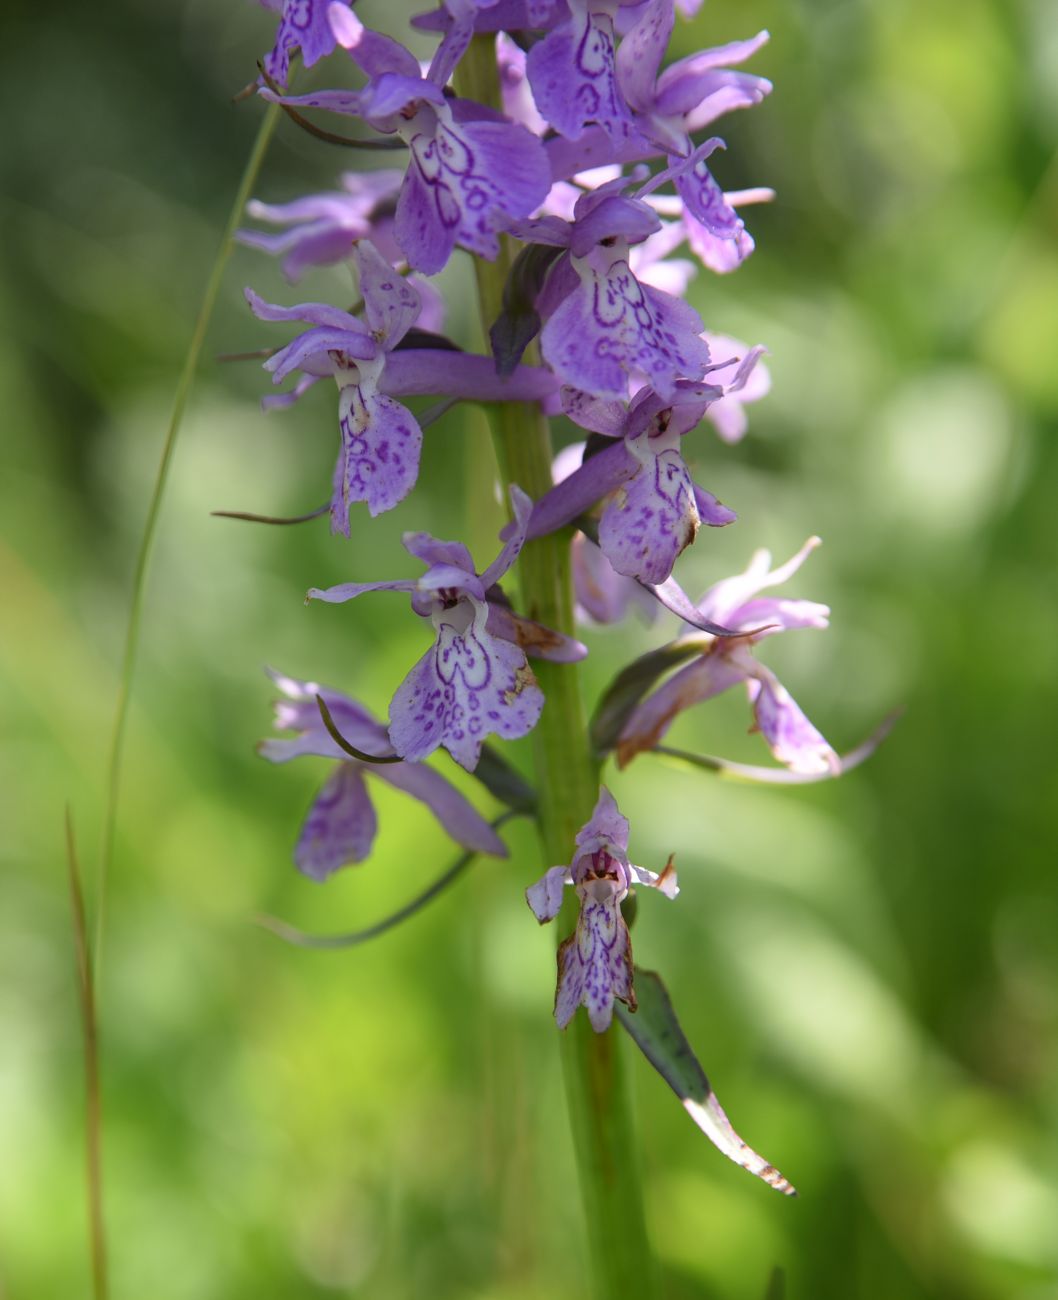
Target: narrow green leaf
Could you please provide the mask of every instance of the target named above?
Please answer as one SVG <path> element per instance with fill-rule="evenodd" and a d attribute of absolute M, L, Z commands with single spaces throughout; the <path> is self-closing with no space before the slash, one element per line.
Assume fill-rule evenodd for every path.
<path fill-rule="evenodd" d="M 602 756 L 615 747 L 625 724 L 632 712 L 658 679 L 686 660 L 703 653 L 715 642 L 709 634 L 695 634 L 682 637 L 642 656 L 625 667 L 611 682 L 601 697 L 591 721 L 590 735 L 595 754 Z"/>
<path fill-rule="evenodd" d="M 639 1009 L 634 1014 L 619 1003 L 616 1009 L 621 1023 L 643 1053 L 676 1094 L 692 1119 L 719 1150 L 731 1160 L 785 1195 L 794 1196 L 797 1191 L 781 1173 L 743 1142 L 731 1125 L 680 1025 L 663 982 L 657 974 L 637 967 L 634 976 Z"/>

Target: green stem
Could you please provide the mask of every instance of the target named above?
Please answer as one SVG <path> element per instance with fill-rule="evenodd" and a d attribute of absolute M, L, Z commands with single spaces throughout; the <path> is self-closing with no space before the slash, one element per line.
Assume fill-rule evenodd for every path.
<path fill-rule="evenodd" d="M 272 103 L 265 112 L 230 211 L 225 231 L 209 276 L 177 388 L 136 559 L 108 757 L 101 849 L 95 887 L 95 963 L 98 971 L 104 930 L 106 887 L 112 861 L 125 737 L 138 648 L 147 572 L 166 485 L 186 405 L 237 228 L 264 159 L 272 135 L 280 115 L 280 107 Z"/>
<path fill-rule="evenodd" d="M 627 1295 L 646 1300 L 654 1293 L 653 1270 L 645 1224 L 637 1154 L 622 1054 L 618 1046 L 616 1021 L 608 1032 L 597 1035 L 580 1012 L 561 1037 L 561 1053 L 596 1293 L 601 1300 Z M 570 860 L 577 830 L 588 820 L 599 793 L 599 771 L 590 748 L 578 666 L 537 661 L 534 667 L 547 702 L 533 735 L 540 829 L 545 867 Z M 553 451 L 548 421 L 536 403 L 502 403 L 488 408 L 504 486 L 515 482 L 536 500 L 550 488 Z M 568 530 L 529 542 L 519 557 L 519 584 L 523 613 L 561 632 L 573 633 L 573 603 Z M 489 37 L 475 37 L 460 67 L 460 94 L 499 107 L 499 92 L 494 45 Z M 503 289 L 513 256 L 507 241 L 495 263 L 474 259 L 484 332 L 499 313 Z M 559 939 L 573 929 L 578 905 L 571 893 L 559 919 Z"/>

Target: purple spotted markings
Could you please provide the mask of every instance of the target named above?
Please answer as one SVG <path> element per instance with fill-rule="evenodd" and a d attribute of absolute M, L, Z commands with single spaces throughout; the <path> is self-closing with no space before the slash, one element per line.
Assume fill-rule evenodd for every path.
<path fill-rule="evenodd" d="M 259 0 L 264 7 L 280 12 L 280 18 L 273 47 L 263 58 L 263 67 L 270 77 L 282 86 L 287 84 L 290 56 L 299 50 L 306 68 L 332 52 L 336 44 L 328 13 L 332 0 Z M 350 0 L 342 0 L 343 5 Z"/>
<path fill-rule="evenodd" d="M 591 124 L 599 125 L 613 141 L 624 140 L 634 132 L 632 116 L 618 85 L 615 55 L 614 16 L 618 7 L 617 3 L 590 3 L 586 0 L 569 0 L 569 17 L 531 48 L 526 63 L 527 73 L 537 110 L 561 136 L 577 140 Z"/>
<path fill-rule="evenodd" d="M 699 338 L 704 326 L 694 310 L 670 295 L 639 282 L 629 266 L 627 246 L 619 239 L 614 247 L 599 247 L 584 258 L 570 257 L 579 283 L 549 319 L 541 335 L 542 354 L 565 384 L 604 396 L 626 397 L 631 375 L 643 378 L 659 393 L 670 396 L 678 379 L 701 377 L 709 362 L 708 346 Z"/>
<path fill-rule="evenodd" d="M 525 539 L 532 503 L 521 489 L 511 486 L 514 524 L 499 556 L 479 575 L 464 544 L 441 541 L 425 533 L 405 533 L 404 547 L 428 567 L 421 579 L 340 585 L 324 590 L 312 589 L 307 597 L 337 604 L 375 590 L 407 591 L 415 612 L 432 623 L 436 640 L 399 686 L 391 702 L 389 738 L 395 752 L 411 762 L 421 761 L 442 745 L 462 767 L 472 771 L 477 766 L 483 742 L 492 733 L 511 740 L 528 734 L 539 718 L 545 700 L 526 658 L 526 650 L 563 662 L 581 658 L 587 650 L 577 642 L 515 616 L 496 586 L 517 558 Z"/>
<path fill-rule="evenodd" d="M 526 891 L 527 902 L 541 924 L 551 921 L 560 911 L 565 885 L 573 885 L 581 904 L 576 929 L 558 948 L 558 976 L 554 1014 L 560 1029 L 567 1026 L 579 1006 L 585 1006 L 594 1031 L 602 1033 L 610 1026 L 615 1001 L 621 1001 L 634 1011 L 636 1006 L 630 936 L 620 907 L 634 883 L 656 888 L 671 899 L 679 892 L 672 860 L 659 875 L 628 862 L 629 822 L 620 812 L 610 792 L 603 786 L 592 816 L 576 835 L 576 852 L 569 866 L 554 866 Z"/>

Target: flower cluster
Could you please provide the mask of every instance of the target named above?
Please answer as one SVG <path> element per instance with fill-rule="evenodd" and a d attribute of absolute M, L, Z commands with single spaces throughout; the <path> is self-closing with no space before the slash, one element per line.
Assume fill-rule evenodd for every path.
<path fill-rule="evenodd" d="M 526 543 L 568 529 L 578 604 L 594 624 L 620 620 L 631 602 L 676 612 L 684 626 L 658 671 L 651 656 L 630 667 L 607 698 L 595 750 L 622 765 L 658 746 L 677 714 L 742 682 L 747 689 L 755 725 L 782 769 L 807 779 L 836 775 L 843 763 L 755 652 L 779 630 L 826 627 L 826 606 L 764 594 L 793 575 L 818 539 L 777 569 L 758 551 L 746 572 L 715 584 L 696 605 L 675 583 L 674 566 L 702 529 L 730 525 L 737 515 L 691 477 L 683 447 L 708 423 L 728 445 L 746 433 L 746 407 L 769 391 L 762 349 L 713 332 L 683 297 L 698 264 L 717 275 L 732 272 L 755 248 L 739 210 L 772 197 L 770 191 L 724 189 L 724 141 L 709 132 L 726 113 L 762 102 L 771 83 L 742 67 L 767 41 L 767 32 L 664 64 L 678 9 L 692 17 L 694 0 L 449 0 L 414 23 L 438 42 L 424 65 L 398 39 L 367 27 L 346 0 L 261 0 L 282 13 L 273 49 L 264 57 L 259 93 L 303 124 L 307 113 L 324 112 L 346 142 L 385 149 L 398 165 L 342 174 L 338 189 L 277 204 L 251 203 L 248 215 L 279 230 L 243 230 L 242 243 L 279 257 L 291 283 L 313 267 L 348 265 L 356 303 L 275 305 L 247 288 L 249 308 L 264 323 L 296 322 L 299 332 L 264 361 L 273 383 L 294 385 L 263 400 L 267 407 L 288 407 L 323 378 L 337 385 L 338 452 L 329 505 L 332 531 L 349 536 L 351 511 L 383 514 L 415 495 L 423 440 L 436 413 L 414 401 L 531 403 L 580 427 L 586 438 L 559 455 L 550 491 L 509 485 L 510 518 L 497 557 L 480 571 L 463 543 L 407 531 L 404 548 L 425 570 L 415 577 L 312 588 L 307 599 L 335 604 L 383 591 L 403 593 L 430 630 L 431 644 L 395 690 L 385 725 L 346 695 L 278 674 L 277 726 L 295 736 L 262 742 L 263 756 L 277 762 L 308 754 L 336 762 L 308 815 L 294 854 L 299 868 L 316 881 L 368 856 L 377 828 L 365 778 L 378 778 L 424 802 L 452 838 L 470 851 L 505 855 L 498 832 L 427 759 L 441 750 L 497 793 L 491 738 L 515 740 L 534 729 L 548 706 L 529 659 L 571 664 L 588 654 L 586 646 L 518 609 L 502 586 Z M 658 875 L 628 862 L 629 824 L 604 786 L 567 865 L 552 867 L 526 894 L 539 922 L 555 918 L 568 884 L 580 903 L 575 932 L 560 946 L 555 1018 L 564 1027 L 582 1004 L 597 1032 L 609 1027 L 616 1001 L 636 1009 L 630 938 L 622 905 L 635 884 L 677 894 L 672 862 Z M 443 335 L 445 306 L 433 278 L 461 251 L 489 263 L 510 259 L 501 315 L 489 325 L 492 355 L 467 352 Z M 296 51 L 306 65 L 333 54 L 342 87 L 290 93 L 290 65 Z M 463 67 L 472 43 L 492 50 L 493 93 L 488 103 L 467 96 Z"/>

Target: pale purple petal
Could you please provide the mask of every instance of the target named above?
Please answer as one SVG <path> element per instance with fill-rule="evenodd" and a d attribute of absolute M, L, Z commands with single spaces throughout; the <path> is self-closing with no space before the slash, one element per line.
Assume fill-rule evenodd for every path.
<path fill-rule="evenodd" d="M 548 161 L 540 143 L 527 129 L 515 124 L 490 121 L 445 124 L 438 119 L 432 137 L 424 133 L 413 136 L 410 143 L 412 157 L 397 211 L 396 235 L 412 267 L 430 275 L 442 269 L 456 241 L 473 253 L 491 260 L 498 255 L 497 232 L 508 219 L 525 218 L 543 202 L 551 183 Z"/>
<path fill-rule="evenodd" d="M 696 484 L 692 484 L 700 522 L 710 527 L 722 527 L 736 521 L 738 517 L 736 512 L 725 506 L 713 495 Z"/>
<path fill-rule="evenodd" d="M 317 796 L 304 822 L 295 851 L 295 862 L 300 871 L 320 883 L 345 864 L 363 861 L 369 854 L 377 829 L 377 818 L 366 789 L 361 769 L 351 763 L 342 763 L 337 766 Z"/>
<path fill-rule="evenodd" d="M 743 608 L 763 590 L 782 584 L 798 570 L 813 550 L 821 543 L 819 537 L 811 537 L 789 561 L 773 570 L 771 568 L 771 553 L 765 549 L 759 549 L 754 553 L 745 571 L 712 585 L 698 605 L 699 611 L 708 617 L 724 624 L 739 627 L 754 627 L 753 623 L 743 618 Z"/>
<path fill-rule="evenodd" d="M 711 698 L 747 679 L 757 666 L 749 657 L 733 656 L 714 651 L 694 660 L 667 679 L 634 709 L 622 730 L 617 749 L 619 765 L 623 767 L 638 753 L 651 748 L 661 740 L 677 715 L 695 704 Z"/>
<path fill-rule="evenodd" d="M 722 240 L 737 241 L 745 226 L 733 207 L 727 202 L 724 192 L 711 173 L 704 159 L 698 159 L 693 166 L 681 171 L 676 177 L 676 189 L 684 201 L 688 213 L 717 238 Z"/>
<path fill-rule="evenodd" d="M 609 194 L 577 218 L 574 224 L 569 245 L 574 257 L 585 257 L 596 245 L 609 240 L 624 239 L 631 243 L 641 242 L 659 230 L 661 222 L 656 213 L 645 202 L 617 194 Z M 582 208 L 579 201 L 576 208 Z"/>
<path fill-rule="evenodd" d="M 440 540 L 425 532 L 406 532 L 402 538 L 402 543 L 407 551 L 428 566 L 447 565 L 460 570 L 466 575 L 475 574 L 475 566 L 471 554 L 463 543 Z"/>
<path fill-rule="evenodd" d="M 603 396 L 626 397 L 629 375 L 642 374 L 661 395 L 671 396 L 677 378 L 699 378 L 709 361 L 708 347 L 699 337 L 703 326 L 693 309 L 666 294 L 638 282 L 624 259 L 616 259 L 603 272 L 582 263 L 581 283 L 549 319 L 540 336 L 543 355 L 565 383 Z"/>
<path fill-rule="evenodd" d="M 612 138 L 620 139 L 632 134 L 631 116 L 618 86 L 615 63 L 613 19 L 606 12 L 590 12 L 586 4 L 572 0 L 570 17 L 530 50 L 527 60 L 527 72 L 537 109 L 561 136 L 578 139 L 590 124 L 596 124 Z"/>
<path fill-rule="evenodd" d="M 341 365 L 342 359 L 373 360 L 377 352 L 377 343 L 366 334 L 357 334 L 350 331 L 320 327 L 305 331 L 263 363 L 263 369 L 272 373 L 273 383 L 279 383 L 296 370 L 300 369 L 321 377 L 333 376 L 336 362 Z"/>
<path fill-rule="evenodd" d="M 760 102 L 771 89 L 771 83 L 761 77 L 730 71 L 731 66 L 745 61 L 768 41 L 768 32 L 762 31 L 753 38 L 702 51 L 671 64 L 658 78 L 655 111 L 665 116 L 689 115 L 687 131 L 698 130 L 725 112 Z"/>
<path fill-rule="evenodd" d="M 589 886 L 582 893 L 581 908 L 575 933 L 559 949 L 559 980 L 555 1012 L 558 1025 L 565 1028 L 579 1004 L 584 1004 L 594 1031 L 603 1033 L 611 1023 L 614 1001 L 619 999 L 634 1009 L 635 1000 L 632 982 L 632 958 L 629 934 L 612 889 L 600 898 L 603 889 L 594 890 Z M 611 886 L 610 881 L 597 881 L 594 886 Z"/>
<path fill-rule="evenodd" d="M 253 314 L 263 321 L 274 322 L 298 321 L 366 337 L 367 331 L 363 323 L 356 317 L 329 304 L 312 302 L 299 304 L 288 308 L 266 302 L 248 286 L 244 294 Z M 375 355 L 373 350 L 365 355 Z"/>
<path fill-rule="evenodd" d="M 582 428 L 616 438 L 624 435 L 627 419 L 627 410 L 625 404 L 618 400 L 601 398 L 577 388 L 567 386 L 560 391 L 563 412 L 575 423 Z M 583 453 L 583 443 L 579 449 Z"/>
<path fill-rule="evenodd" d="M 293 738 L 270 738 L 260 743 L 258 753 L 273 762 L 285 762 L 302 755 L 313 755 L 350 761 L 330 735 L 322 719 L 316 697 L 322 697 L 339 730 L 354 746 L 372 754 L 381 755 L 393 752 L 388 742 L 387 730 L 363 706 L 342 693 L 313 682 L 291 678 L 269 669 L 268 675 L 287 698 L 275 703 L 275 725 L 278 730 L 291 730 L 300 734 Z"/>
<path fill-rule="evenodd" d="M 684 101 L 690 105 L 682 124 L 689 135 L 710 126 L 727 113 L 760 104 L 773 88 L 772 83 L 766 78 L 743 73 L 720 71 L 705 73 L 691 79 L 691 84 L 684 87 Z M 669 92 L 665 91 L 665 101 L 669 100 Z"/>
<path fill-rule="evenodd" d="M 840 761 L 836 753 L 810 721 L 778 680 L 767 669 L 759 668 L 757 676 L 747 680 L 747 688 L 754 710 L 756 724 L 777 760 L 794 772 L 806 774 L 840 773 Z"/>
<path fill-rule="evenodd" d="M 669 862 L 663 871 L 659 874 L 634 864 L 629 864 L 630 870 L 640 883 L 646 886 L 654 888 L 671 900 L 675 899 L 680 893 L 677 874 L 671 858 Z"/>
<path fill-rule="evenodd" d="M 406 174 L 397 203 L 394 228 L 395 237 L 410 265 L 425 274 L 434 274 L 445 266 L 455 246 L 459 216 L 454 202 L 445 201 L 446 194 L 437 198 L 438 190 L 427 183 L 414 158 Z"/>
<path fill-rule="evenodd" d="M 470 849 L 500 857 L 508 857 L 508 850 L 502 839 L 491 825 L 448 780 L 424 764 L 404 762 L 399 764 L 379 765 L 370 769 L 373 775 L 426 804 L 441 825 L 454 841 Z"/>
<path fill-rule="evenodd" d="M 480 575 L 482 586 L 486 590 L 501 579 L 515 562 L 525 542 L 533 504 L 527 494 L 515 484 L 511 484 L 509 494 L 513 518 L 511 528 L 499 555 Z"/>
<path fill-rule="evenodd" d="M 486 629 L 487 607 L 480 602 L 473 623 L 460 628 L 442 621 L 437 642 L 418 662 L 396 692 L 391 705 L 390 738 L 397 752 L 413 762 L 423 759 L 441 744 L 469 772 L 476 767 L 484 739 L 492 733 L 511 740 L 527 734 L 537 721 L 545 701 L 521 649 L 507 641 L 490 636 Z"/>
<path fill-rule="evenodd" d="M 524 126 L 538 136 L 543 136 L 549 125 L 537 108 L 530 89 L 526 73 L 526 54 L 504 30 L 497 36 L 497 56 L 500 76 L 503 105 L 506 116 Z"/>
<path fill-rule="evenodd" d="M 618 573 L 652 584 L 661 583 L 669 577 L 676 559 L 694 540 L 700 522 L 691 478 L 677 446 L 667 446 L 656 452 L 651 445 L 658 440 L 645 433 L 636 438 L 626 440 L 626 445 L 640 463 L 637 472 L 614 492 L 604 509 L 599 525 L 599 544 L 606 557 Z"/>
<path fill-rule="evenodd" d="M 618 574 L 597 545 L 578 532 L 572 540 L 572 573 L 576 599 L 581 610 L 596 623 L 605 624 L 616 622 L 623 618 L 630 601 L 637 600 L 643 589 L 634 580 Z"/>
<path fill-rule="evenodd" d="M 624 861 L 627 853 L 629 832 L 629 822 L 620 811 L 614 797 L 607 787 L 601 785 L 599 797 L 589 820 L 577 833 L 576 842 L 579 851 L 575 866 L 583 855 L 593 853 L 603 847 L 614 856 Z"/>
<path fill-rule="evenodd" d="M 305 372 L 298 380 L 293 389 L 287 392 L 276 394 L 268 394 L 262 397 L 261 406 L 263 410 L 281 409 L 293 405 L 306 391 L 328 375 L 317 375 Z"/>
<path fill-rule="evenodd" d="M 350 384 L 341 388 L 339 404 L 340 453 L 335 467 L 331 505 L 331 531 L 350 536 L 349 509 L 352 502 L 365 501 L 372 518 L 393 508 L 408 495 L 417 480 L 422 440 L 422 432 L 412 413 L 404 406 L 390 398 L 363 390 L 360 385 Z"/>
<path fill-rule="evenodd" d="M 432 333 L 439 333 L 443 330 L 447 312 L 446 301 L 439 288 L 431 281 L 417 274 L 413 274 L 410 278 L 419 295 L 421 304 L 420 311 L 416 324 L 419 329 Z"/>
<path fill-rule="evenodd" d="M 645 113 L 652 108 L 657 73 L 667 48 L 674 24 L 674 8 L 672 0 L 652 0 L 643 9 L 642 15 L 636 24 L 622 39 L 617 55 L 617 77 L 626 101 L 632 108 Z"/>
<path fill-rule="evenodd" d="M 689 246 L 703 264 L 716 274 L 726 274 L 736 270 L 754 250 L 756 244 L 744 225 L 733 238 L 720 238 L 686 212 L 684 218 Z"/>
<path fill-rule="evenodd" d="M 554 1009 L 554 1015 L 559 1029 L 565 1029 L 583 1000 L 586 966 L 578 945 L 578 934 L 574 933 L 562 942 L 557 952 L 558 977 Z"/>
<path fill-rule="evenodd" d="M 325 90 L 294 96 L 276 94 L 267 87 L 262 87 L 258 92 L 261 98 L 269 102 L 298 108 L 305 107 L 315 108 L 348 116 L 361 117 L 364 106 L 364 92 L 352 90 Z"/>
<path fill-rule="evenodd" d="M 418 583 L 413 580 L 397 580 L 366 583 L 352 583 L 338 584 L 326 589 L 311 588 L 307 593 L 306 600 L 319 600 L 328 603 L 342 603 L 373 591 L 393 591 L 411 593 L 417 589 Z"/>
<path fill-rule="evenodd" d="M 443 86 L 448 83 L 456 67 L 466 50 L 474 33 L 473 14 L 469 14 L 453 23 L 443 37 L 430 62 L 427 78 L 436 85 Z"/>
<path fill-rule="evenodd" d="M 332 4 L 329 15 L 333 40 L 342 45 L 361 69 L 371 78 L 376 79 L 387 73 L 396 73 L 402 76 L 416 79 L 421 76 L 419 66 L 413 55 L 396 41 L 391 38 L 366 28 L 354 12 L 342 5 Z"/>
<path fill-rule="evenodd" d="M 268 75 L 280 84 L 285 85 L 289 74 L 289 60 L 292 53 L 299 48 L 303 64 L 308 68 L 335 49 L 335 41 L 327 15 L 328 0 L 284 0 L 273 49 L 264 57 L 263 65 Z"/>
<path fill-rule="evenodd" d="M 771 381 L 768 368 L 757 360 L 760 352 L 731 337 L 707 333 L 706 338 L 712 355 L 718 361 L 740 357 L 746 358 L 733 381 L 725 390 L 724 396 L 708 408 L 705 414 L 725 442 L 736 443 L 745 433 L 748 423 L 743 404 L 759 400 L 770 391 Z M 747 361 L 751 363 L 749 371 L 742 373 Z"/>
<path fill-rule="evenodd" d="M 374 336 L 389 349 L 396 346 L 415 322 L 420 314 L 421 300 L 415 287 L 393 269 L 369 240 L 361 240 L 355 247 L 353 255 L 358 271 L 360 294 L 363 300 L 366 319 Z"/>
<path fill-rule="evenodd" d="M 415 77 L 389 71 L 372 82 L 364 93 L 363 117 L 379 130 L 385 132 L 396 130 L 403 120 L 405 111 L 430 103 L 436 107 L 445 104 L 443 92 L 439 87 L 423 79 L 417 70 Z"/>
<path fill-rule="evenodd" d="M 754 641 L 766 635 L 781 631 L 806 628 L 823 629 L 829 626 L 830 609 L 827 605 L 807 600 L 798 600 L 773 597 L 765 597 L 748 601 L 739 608 L 738 615 L 740 623 L 747 627 L 759 626 L 762 630 L 754 637 Z"/>
<path fill-rule="evenodd" d="M 556 866 L 551 868 L 534 884 L 525 890 L 528 904 L 539 922 L 543 924 L 552 920 L 559 913 L 563 899 L 564 888 L 571 880 L 568 866 Z"/>

